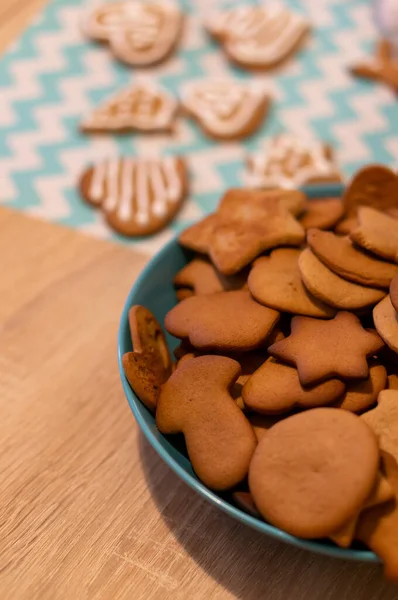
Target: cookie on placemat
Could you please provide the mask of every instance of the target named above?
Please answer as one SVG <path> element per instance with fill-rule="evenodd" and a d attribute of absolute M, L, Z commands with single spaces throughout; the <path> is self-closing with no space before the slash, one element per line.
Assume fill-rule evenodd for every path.
<path fill-rule="evenodd" d="M 142 306 L 136 305 L 129 310 L 129 321 L 133 347 L 133 351 L 125 354 L 122 359 L 125 374 L 132 388 L 139 398 L 151 411 L 155 411 L 161 387 L 171 374 L 172 364 L 164 334 L 159 324 L 150 311 Z"/>
<path fill-rule="evenodd" d="M 334 377 L 346 379 L 366 378 L 369 374 L 369 367 L 366 358 L 373 355 L 383 347 L 383 342 L 375 331 L 363 329 L 360 321 L 354 314 L 347 312 L 339 312 L 333 319 L 324 320 L 298 316 L 293 318 L 291 324 L 291 334 L 283 340 L 277 342 L 268 348 L 268 353 L 282 361 L 297 366 L 300 382 L 303 386 L 312 385 Z"/>
<path fill-rule="evenodd" d="M 386 344 L 393 352 L 398 353 L 398 315 L 391 302 L 390 296 L 388 295 L 375 306 L 373 310 L 373 317 L 375 328 L 380 336 Z"/>
<path fill-rule="evenodd" d="M 369 251 L 385 259 L 398 263 L 398 224 L 396 219 L 390 216 L 372 208 L 364 206 L 365 207 L 359 207 L 357 212 L 359 225 L 350 234 L 351 239 L 360 246 Z"/>
<path fill-rule="evenodd" d="M 171 129 L 175 120 L 178 104 L 174 97 L 165 89 L 149 80 L 143 80 L 135 83 L 129 88 L 118 92 L 89 113 L 81 120 L 80 127 L 83 132 L 90 133 L 111 131 L 116 132 L 139 131 L 144 132 L 167 131 Z"/>
<path fill-rule="evenodd" d="M 267 521 L 293 535 L 308 538 L 318 538 L 330 535 L 356 514 L 365 503 L 375 485 L 378 474 L 379 460 L 379 451 L 376 437 L 370 428 L 354 414 L 332 408 L 315 408 L 289 417 L 274 425 L 257 446 L 250 465 L 249 474 L 249 488 L 258 509 Z"/>
<path fill-rule="evenodd" d="M 252 428 L 243 413 L 236 405 L 229 392 L 230 388 L 239 375 L 240 371 L 239 363 L 229 358 L 218 356 L 203 356 L 184 362 L 173 374 L 162 388 L 156 412 L 156 425 L 163 434 L 184 434 L 189 457 L 196 474 L 208 487 L 218 490 L 228 489 L 236 485 L 246 477 L 250 461 L 257 442 Z"/>
<path fill-rule="evenodd" d="M 398 68 L 394 44 L 386 39 L 380 39 L 376 46 L 375 57 L 369 60 L 364 61 L 351 67 L 351 73 L 356 76 L 361 78 L 373 80 L 383 83 L 392 89 L 395 94 L 398 90 Z M 389 18 L 394 22 L 395 16 L 395 12 L 388 14 L 388 7 L 390 6 L 392 11 L 396 10 L 393 3 L 386 3 L 378 13 L 379 27 L 386 32 L 390 26 Z M 383 20 L 387 20 L 386 25 L 380 25 L 380 15 L 382 15 Z"/>
<path fill-rule="evenodd" d="M 206 24 L 207 29 L 215 38 L 219 40 L 229 58 L 243 67 L 268 69 L 279 63 L 296 50 L 309 29 L 309 23 L 301 16 L 281 6 L 274 5 L 272 6 L 241 6 L 227 10 L 211 12 Z"/>
<path fill-rule="evenodd" d="M 391 302 L 397 312 L 398 312 L 398 276 L 397 274 L 391 282 L 390 289 L 390 296 Z"/>
<path fill-rule="evenodd" d="M 298 265 L 298 259 L 301 252 L 299 249 L 280 248 L 273 250 L 269 257 L 260 257 L 254 263 L 248 279 L 248 287 L 255 299 L 262 304 L 283 312 L 323 318 L 333 317 L 336 311 L 329 306 L 323 303 L 309 293 L 302 282 Z"/>
<path fill-rule="evenodd" d="M 169 311 L 165 318 L 165 327 L 170 334 L 182 339 L 188 339 L 195 348 L 228 352 L 254 349 L 262 345 L 279 319 L 279 313 L 259 304 L 253 299 L 248 291 L 231 291 L 202 296 L 194 296 L 183 301 Z M 237 315 L 244 315 L 244 319 L 239 319 Z"/>
<path fill-rule="evenodd" d="M 249 379 L 242 390 L 242 394 L 245 405 L 249 408 L 259 413 L 268 414 L 288 412 L 295 407 L 308 408 L 330 404 L 343 395 L 345 391 L 345 384 L 337 379 L 332 379 L 313 387 L 304 388 L 300 383 L 297 370 L 293 367 L 281 363 L 270 356 Z"/>
<path fill-rule="evenodd" d="M 301 254 L 298 262 L 300 274 L 304 284 L 311 294 L 323 302 L 337 309 L 352 310 L 360 310 L 372 306 L 381 300 L 386 293 L 382 290 L 363 286 L 346 280 L 341 277 L 332 271 L 322 262 L 317 257 L 310 248 L 306 248 Z"/>
<path fill-rule="evenodd" d="M 352 179 L 347 185 L 343 194 L 343 202 L 348 215 L 354 217 L 357 210 L 360 206 L 366 206 L 375 208 L 381 211 L 392 208 L 397 206 L 398 190 L 398 176 L 393 170 L 383 165 L 372 164 L 364 167 L 355 173 Z"/>
<path fill-rule="evenodd" d="M 340 220 L 344 214 L 344 206 L 340 198 L 334 197 L 328 197 L 324 198 L 312 199 L 306 202 L 303 214 L 299 220 L 304 229 L 317 228 L 323 230 L 332 229 Z"/>
<path fill-rule="evenodd" d="M 189 289 L 193 291 L 192 295 L 196 295 L 211 294 L 217 292 L 241 289 L 246 285 L 247 273 L 238 274 L 234 276 L 228 277 L 221 275 L 215 268 L 209 260 L 203 257 L 196 257 L 179 271 L 174 278 L 174 285 L 178 288 Z"/>
<path fill-rule="evenodd" d="M 350 411 L 351 412 L 360 413 L 366 410 L 375 404 L 378 396 L 381 391 L 387 387 L 387 373 L 385 367 L 376 361 L 372 361 L 369 365 L 369 377 L 363 380 L 346 382 L 346 390 L 343 396 L 333 404 L 334 407 Z"/>
<path fill-rule="evenodd" d="M 313 184 L 321 182 L 336 182 L 341 181 L 341 175 L 334 158 L 332 148 L 318 141 L 306 141 L 288 134 L 282 134 L 267 140 L 259 151 L 248 158 L 246 182 L 249 187 L 268 188 L 281 188 L 294 189 L 304 185 Z"/>
<path fill-rule="evenodd" d="M 130 20 L 134 19 L 135 10 L 134 5 L 139 3 L 130 0 L 126 1 L 121 1 L 104 3 L 89 9 L 83 16 L 81 27 L 85 35 L 98 41 L 108 41 L 111 34 L 116 33 L 120 31 L 127 26 Z"/>
<path fill-rule="evenodd" d="M 381 558 L 384 563 L 384 570 L 386 577 L 394 581 L 398 581 L 398 466 L 395 458 L 386 452 L 382 452 L 382 461 L 384 474 L 394 493 L 394 500 L 384 504 L 366 510 L 361 513 L 355 532 L 355 538 L 363 542 Z"/>
<path fill-rule="evenodd" d="M 388 288 L 392 279 L 398 272 L 398 264 L 391 263 L 381 260 L 374 256 L 365 252 L 361 249 L 353 244 L 350 238 L 338 236 L 331 232 L 322 231 L 318 229 L 310 229 L 307 233 L 307 242 L 312 251 L 328 268 L 341 277 L 347 280 L 366 286 Z"/>
<path fill-rule="evenodd" d="M 102 161 L 88 168 L 81 177 L 79 188 L 83 199 L 92 205 L 101 208 L 109 225 L 117 231 L 127 236 L 141 236 L 155 233 L 164 227 L 171 221 L 182 205 L 187 189 L 187 172 L 184 159 L 176 157 L 168 157 L 161 159 L 145 159 L 124 157 Z"/>
<path fill-rule="evenodd" d="M 239 139 L 250 135 L 259 128 L 265 117 L 270 103 L 269 97 L 265 92 L 262 86 L 255 82 L 243 82 L 236 80 L 209 79 L 207 80 L 191 81 L 185 84 L 181 92 L 181 99 L 182 105 L 186 112 L 196 120 L 208 136 L 217 139 Z"/>

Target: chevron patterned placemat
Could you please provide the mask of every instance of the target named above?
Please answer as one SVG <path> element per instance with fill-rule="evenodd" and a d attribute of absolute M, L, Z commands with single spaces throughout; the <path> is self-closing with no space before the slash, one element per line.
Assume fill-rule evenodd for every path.
<path fill-rule="evenodd" d="M 106 48 L 89 42 L 80 33 L 79 22 L 82 12 L 88 6 L 79 0 L 53 0 L 25 33 L 0 60 L 0 202 L 48 220 L 65 224 L 97 236 L 119 238 L 110 232 L 97 213 L 82 203 L 76 191 L 77 177 L 88 162 L 120 153 L 128 154 L 179 153 L 189 156 L 192 182 L 191 196 L 178 218 L 169 229 L 149 239 L 133 241 L 144 252 L 153 253 L 187 223 L 212 210 L 223 189 L 242 183 L 243 161 L 246 153 L 257 148 L 262 137 L 285 131 L 307 136 L 317 136 L 333 144 L 345 174 L 349 175 L 363 162 L 380 161 L 395 166 L 398 152 L 398 104 L 393 93 L 383 87 L 353 79 L 345 67 L 364 54 L 370 54 L 375 35 L 369 0 L 289 0 L 285 4 L 309 17 L 313 30 L 304 49 L 276 73 L 254 75 L 266 83 L 274 100 L 271 114 L 258 134 L 243 143 L 222 144 L 208 141 L 192 123 L 185 119 L 179 121 L 176 136 L 171 140 L 166 136 L 82 136 L 77 129 L 80 117 L 109 94 L 132 81 L 136 72 L 115 62 Z M 181 4 L 188 15 L 184 38 L 179 50 L 170 60 L 147 71 L 175 94 L 186 79 L 226 75 L 247 79 L 253 75 L 231 68 L 220 49 L 211 42 L 202 27 L 199 13 L 210 4 L 201 0 L 184 0 Z"/>

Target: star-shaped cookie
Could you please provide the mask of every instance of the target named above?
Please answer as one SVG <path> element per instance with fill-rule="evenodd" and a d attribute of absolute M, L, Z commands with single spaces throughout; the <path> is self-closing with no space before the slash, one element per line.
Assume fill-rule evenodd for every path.
<path fill-rule="evenodd" d="M 381 39 L 376 46 L 375 58 L 365 61 L 351 67 L 352 74 L 358 77 L 374 80 L 383 83 L 392 89 L 396 94 L 398 91 L 398 61 L 394 59 L 392 44 L 386 40 Z"/>
<path fill-rule="evenodd" d="M 375 331 L 363 329 L 360 321 L 353 313 L 341 311 L 332 320 L 323 320 L 306 317 L 293 317 L 290 336 L 271 345 L 268 350 L 269 354 L 289 364 L 297 366 L 301 385 L 311 385 L 335 377 L 346 379 L 366 378 L 370 372 L 366 357 L 373 355 L 383 347 L 383 342 Z"/>

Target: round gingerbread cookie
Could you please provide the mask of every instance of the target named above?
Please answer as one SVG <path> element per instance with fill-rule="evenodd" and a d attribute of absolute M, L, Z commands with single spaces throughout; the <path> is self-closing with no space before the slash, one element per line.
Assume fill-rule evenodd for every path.
<path fill-rule="evenodd" d="M 166 226 L 179 210 L 185 197 L 187 186 L 187 174 L 184 160 L 177 157 L 169 157 L 161 159 L 144 159 L 125 157 L 102 161 L 87 169 L 83 174 L 80 181 L 80 192 L 83 199 L 90 204 L 101 209 L 107 221 L 111 227 L 120 233 L 127 236 L 142 236 L 154 233 Z"/>

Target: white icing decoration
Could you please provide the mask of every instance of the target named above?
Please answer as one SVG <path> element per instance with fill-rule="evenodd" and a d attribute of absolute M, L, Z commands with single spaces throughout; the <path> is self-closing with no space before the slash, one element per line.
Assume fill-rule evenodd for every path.
<path fill-rule="evenodd" d="M 130 221 L 133 216 L 134 181 L 134 177 L 135 163 L 134 159 L 128 158 L 124 158 L 122 162 L 120 200 L 117 209 L 117 214 L 120 219 L 125 222 Z"/>
<path fill-rule="evenodd" d="M 142 225 L 148 223 L 150 214 L 149 207 L 149 192 L 148 164 L 145 160 L 137 164 L 136 171 L 136 191 L 137 211 L 135 217 L 137 222 Z"/>
<path fill-rule="evenodd" d="M 93 168 L 89 190 L 89 194 L 91 201 L 97 204 L 100 204 L 103 197 L 104 189 L 105 174 L 107 167 L 107 163 L 103 161 L 94 166 Z"/>
<path fill-rule="evenodd" d="M 145 131 L 151 131 L 169 128 L 175 116 L 177 105 L 175 98 L 164 89 L 146 80 L 136 82 L 132 87 L 118 92 L 110 97 L 90 114 L 83 118 L 81 125 L 84 130 L 96 129 L 100 130 L 137 129 Z M 161 102 L 155 113 L 154 108 L 157 101 Z"/>
<path fill-rule="evenodd" d="M 278 5 L 243 7 L 218 13 L 213 18 L 217 20 L 215 25 L 209 20 L 208 29 L 215 34 L 224 36 L 225 49 L 237 60 L 244 63 L 259 64 L 272 64 L 277 62 L 290 52 L 308 28 L 308 23 L 304 18 Z"/>
<path fill-rule="evenodd" d="M 164 216 L 167 211 L 167 205 L 168 195 L 166 186 L 163 178 L 162 171 L 162 164 L 156 161 L 150 163 L 150 178 L 152 185 L 153 199 L 152 210 L 154 215 L 160 217 Z"/>
<path fill-rule="evenodd" d="M 335 162 L 326 156 L 324 145 L 316 141 L 303 141 L 288 134 L 282 134 L 267 141 L 260 152 L 250 157 L 249 168 L 246 179 L 246 184 L 251 187 L 261 187 L 266 188 L 279 187 L 291 189 L 304 185 L 314 179 L 319 178 L 340 178 Z"/>
<path fill-rule="evenodd" d="M 178 202 L 181 196 L 182 192 L 182 184 L 177 168 L 177 163 L 176 158 L 168 157 L 163 160 L 163 166 L 167 184 L 167 191 L 169 200 L 173 202 Z"/>
<path fill-rule="evenodd" d="M 215 135 L 221 136 L 230 135 L 241 132 L 252 119 L 254 114 L 267 97 L 263 89 L 254 82 L 239 82 L 231 80 L 225 81 L 205 80 L 186 84 L 182 91 L 182 103 L 192 113 Z"/>
<path fill-rule="evenodd" d="M 120 161 L 117 159 L 112 159 L 107 164 L 106 180 L 107 190 L 107 195 L 103 202 L 103 206 L 105 210 L 110 212 L 115 209 L 118 203 L 119 195 L 119 179 Z"/>

